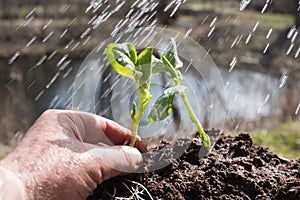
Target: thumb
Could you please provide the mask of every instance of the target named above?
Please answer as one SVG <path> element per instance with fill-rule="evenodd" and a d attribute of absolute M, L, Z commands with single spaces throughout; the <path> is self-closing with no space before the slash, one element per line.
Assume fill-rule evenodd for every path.
<path fill-rule="evenodd" d="M 90 155 L 96 160 L 96 166 L 87 166 L 89 167 L 93 167 L 95 171 L 95 169 L 101 170 L 101 176 L 102 181 L 106 180 L 113 177 L 126 174 L 128 173 L 132 173 L 138 170 L 141 165 L 143 161 L 142 154 L 135 148 L 128 146 L 100 146 L 87 144 L 88 151 L 86 152 Z"/>

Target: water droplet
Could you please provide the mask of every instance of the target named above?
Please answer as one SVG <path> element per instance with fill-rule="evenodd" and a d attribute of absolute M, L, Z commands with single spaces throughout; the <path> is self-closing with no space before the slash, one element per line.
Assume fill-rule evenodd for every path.
<path fill-rule="evenodd" d="M 70 74 L 73 69 L 73 67 L 70 67 L 67 71 L 63 76 L 63 78 L 65 78 Z"/>
<path fill-rule="evenodd" d="M 209 16 L 210 15 L 206 15 L 206 17 L 202 20 L 201 25 L 205 23 Z"/>
<path fill-rule="evenodd" d="M 257 21 L 252 31 L 253 32 L 255 32 L 259 24 L 259 21 Z"/>
<path fill-rule="evenodd" d="M 91 36 L 88 36 L 82 44 L 84 46 L 88 43 L 91 38 Z"/>
<path fill-rule="evenodd" d="M 228 72 L 231 72 L 237 63 L 237 58 L 238 57 L 234 56 L 230 64 L 230 68 Z"/>
<path fill-rule="evenodd" d="M 30 17 L 24 22 L 22 26 L 25 27 L 29 25 L 34 19 L 34 17 L 32 16 Z M 18 29 L 21 27 L 16 28 Z"/>
<path fill-rule="evenodd" d="M 291 38 L 294 34 L 294 33 L 296 30 L 296 26 L 292 26 L 289 31 L 287 35 L 287 39 L 291 39 Z"/>
<path fill-rule="evenodd" d="M 71 51 L 73 51 L 79 46 L 80 42 L 79 41 L 72 47 Z"/>
<path fill-rule="evenodd" d="M 269 29 L 269 30 L 266 36 L 266 39 L 269 39 L 271 34 L 273 30 L 274 29 Z"/>
<path fill-rule="evenodd" d="M 36 8 L 32 9 L 26 16 L 25 19 L 28 19 L 36 10 Z"/>
<path fill-rule="evenodd" d="M 264 102 L 265 103 L 267 103 L 268 99 L 269 101 L 270 95 L 271 94 L 268 94 L 265 99 Z"/>
<path fill-rule="evenodd" d="M 231 48 L 233 48 L 236 44 L 239 38 L 239 36 L 236 36 L 236 37 L 231 45 Z"/>
<path fill-rule="evenodd" d="M 47 60 L 50 60 L 56 55 L 57 51 L 55 50 L 49 55 Z"/>
<path fill-rule="evenodd" d="M 242 39 L 243 39 L 244 35 L 242 34 L 239 38 L 236 44 L 237 46 L 239 44 Z"/>
<path fill-rule="evenodd" d="M 45 91 L 43 89 L 42 92 L 41 90 L 35 98 L 34 101 L 38 101 L 42 95 L 43 95 Z"/>
<path fill-rule="evenodd" d="M 266 53 L 270 45 L 270 43 L 268 43 L 265 48 L 264 47 L 263 54 L 265 54 Z"/>
<path fill-rule="evenodd" d="M 185 73 L 189 70 L 192 65 L 193 61 L 193 59 L 191 59 L 190 62 L 186 68 L 184 72 Z"/>
<path fill-rule="evenodd" d="M 294 46 L 293 42 L 292 45 L 291 43 L 286 53 L 286 55 L 289 55 L 292 50 Z"/>
<path fill-rule="evenodd" d="M 84 33 L 81 34 L 80 39 L 82 39 L 86 37 L 91 31 L 91 28 L 87 28 L 89 29 L 86 29 Z"/>
<path fill-rule="evenodd" d="M 295 58 L 297 58 L 299 56 L 300 52 L 300 44 L 298 48 L 298 49 L 295 54 Z"/>
<path fill-rule="evenodd" d="M 213 24 L 214 26 L 217 20 L 217 17 L 215 17 L 210 24 L 210 28 L 211 26 L 212 28 Z"/>
<path fill-rule="evenodd" d="M 176 12 L 181 4 L 180 0 L 170 15 L 170 17 L 173 17 Z"/>
<path fill-rule="evenodd" d="M 60 34 L 60 38 L 64 37 L 64 36 L 68 31 L 68 29 L 65 29 L 61 35 Z"/>
<path fill-rule="evenodd" d="M 16 80 L 17 79 L 13 78 L 6 84 L 5 84 L 4 88 L 5 86 L 7 88 L 10 84 Z"/>
<path fill-rule="evenodd" d="M 172 5 L 177 1 L 175 0 L 172 1 L 165 7 L 163 11 L 165 12 L 169 10 Z"/>
<path fill-rule="evenodd" d="M 20 56 L 21 52 L 20 51 L 16 51 L 14 55 L 9 59 L 8 63 L 9 65 L 13 64 L 13 61 L 14 63 L 16 59 Z"/>
<path fill-rule="evenodd" d="M 42 29 L 44 30 L 51 24 L 53 20 L 51 19 L 50 19 L 47 24 L 44 25 Z"/>
<path fill-rule="evenodd" d="M 215 26 L 213 26 L 209 32 L 207 36 L 208 37 L 210 37 L 213 33 L 215 29 Z"/>
<path fill-rule="evenodd" d="M 26 45 L 26 47 L 29 47 L 37 38 L 35 35 Z"/>
<path fill-rule="evenodd" d="M 71 5 L 67 4 L 62 7 L 61 8 L 59 11 L 59 12 L 64 13 L 71 7 L 69 6 Z"/>
<path fill-rule="evenodd" d="M 296 115 L 298 115 L 300 108 L 300 103 L 299 103 L 296 109 L 295 114 Z"/>
<path fill-rule="evenodd" d="M 35 84 L 36 80 L 35 80 L 31 82 L 26 88 L 28 90 Z"/>
<path fill-rule="evenodd" d="M 37 61 L 36 66 L 39 66 L 40 65 L 46 60 L 47 56 L 48 55 L 42 55 L 38 62 Z"/>
<path fill-rule="evenodd" d="M 65 54 L 60 60 L 57 64 L 57 67 L 60 67 L 65 60 L 66 60 L 69 55 L 70 54 Z"/>
<path fill-rule="evenodd" d="M 97 17 L 97 15 L 93 15 L 95 16 L 91 18 L 87 24 L 91 24 Z"/>
<path fill-rule="evenodd" d="M 104 84 L 111 76 L 111 73 L 109 73 L 105 78 L 103 81 Z"/>
<path fill-rule="evenodd" d="M 44 43 L 48 41 L 50 37 L 55 33 L 53 31 L 51 32 L 44 38 L 42 42 Z"/>
<path fill-rule="evenodd" d="M 269 2 L 267 2 L 262 9 L 261 11 L 262 15 L 266 10 L 269 4 L 267 3 Z"/>
<path fill-rule="evenodd" d="M 241 11 L 245 10 L 248 5 L 251 1 L 252 0 L 241 0 L 240 3 L 240 11 Z"/>
<path fill-rule="evenodd" d="M 65 70 L 66 67 L 71 63 L 71 59 L 69 60 L 68 60 L 62 64 L 62 66 L 58 69 L 61 71 Z"/>
<path fill-rule="evenodd" d="M 65 47 L 64 49 L 66 50 L 67 49 L 73 44 L 75 40 L 73 38 Z"/>
<path fill-rule="evenodd" d="M 288 77 L 286 72 L 284 72 L 281 77 L 279 81 L 279 88 L 281 88 L 286 84 Z"/>
<path fill-rule="evenodd" d="M 239 95 L 238 93 L 237 93 L 233 100 L 234 102 L 238 99 Z"/>
<path fill-rule="evenodd" d="M 291 38 L 291 43 L 294 43 L 297 37 L 299 32 L 298 31 L 294 31 L 296 32 L 293 34 L 292 40 Z"/>
<path fill-rule="evenodd" d="M 250 41 L 252 37 L 252 32 L 251 32 L 246 39 L 245 44 L 248 44 Z"/>
<path fill-rule="evenodd" d="M 76 17 L 70 22 L 69 23 L 67 26 L 69 27 L 78 19 Z"/>
<path fill-rule="evenodd" d="M 225 91 L 228 86 L 229 86 L 230 82 L 228 80 L 225 85 L 224 89 Z"/>
<path fill-rule="evenodd" d="M 58 73 L 60 72 L 57 72 L 46 86 L 47 89 L 50 88 L 50 87 L 56 80 L 60 74 Z"/>
<path fill-rule="evenodd" d="M 49 108 L 54 108 L 54 106 L 59 99 L 59 95 L 56 95 L 51 101 L 49 105 Z"/>

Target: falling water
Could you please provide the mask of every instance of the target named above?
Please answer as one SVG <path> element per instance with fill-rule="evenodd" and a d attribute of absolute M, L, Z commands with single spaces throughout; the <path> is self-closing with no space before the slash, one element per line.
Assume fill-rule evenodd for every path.
<path fill-rule="evenodd" d="M 99 78 L 103 71 L 99 71 L 92 76 L 84 79 L 78 87 L 72 84 L 79 66 L 86 56 L 89 50 L 108 37 L 117 35 L 122 32 L 128 33 L 139 27 L 149 26 L 154 28 L 159 25 L 158 18 L 160 14 L 158 8 L 164 2 L 155 0 L 148 1 L 144 0 L 135 0 L 128 6 L 125 0 L 110 1 L 104 0 L 91 0 L 86 7 L 82 7 L 81 11 L 67 18 L 53 17 L 42 21 L 39 15 L 39 7 L 31 9 L 15 28 L 17 32 L 32 30 L 21 47 L 13 51 L 6 62 L 13 68 L 19 64 L 23 69 L 27 69 L 28 79 L 25 85 L 25 89 L 32 97 L 32 101 L 43 108 L 64 108 L 68 106 L 72 107 L 72 95 L 79 93 L 81 88 L 87 93 L 91 92 L 86 84 L 111 84 L 111 88 L 104 88 L 99 96 L 101 98 L 109 97 L 118 86 L 118 81 L 114 82 L 116 75 L 110 72 L 104 77 Z M 213 41 L 215 46 L 205 46 L 207 52 L 202 58 L 206 58 L 216 53 L 215 47 L 220 48 L 224 52 L 233 50 L 231 55 L 218 64 L 226 70 L 220 70 L 225 80 L 225 89 L 231 98 L 230 103 L 226 104 L 228 111 L 234 120 L 242 115 L 240 109 L 248 109 L 246 104 L 250 105 L 247 115 L 252 117 L 268 115 L 272 109 L 278 111 L 275 107 L 279 105 L 275 99 L 285 91 L 285 87 L 290 79 L 290 74 L 284 72 L 279 80 L 263 76 L 259 78 L 270 81 L 275 87 L 268 86 L 268 89 L 264 89 L 264 84 L 260 82 L 257 73 L 239 71 L 245 63 L 245 59 L 249 63 L 260 63 L 252 60 L 258 59 L 241 51 L 238 48 L 249 48 L 257 40 L 257 35 L 264 31 L 263 36 L 266 40 L 257 51 L 266 54 L 272 50 L 273 39 L 277 36 L 278 32 L 275 27 L 266 27 L 262 19 L 253 21 L 248 30 L 232 34 L 242 23 L 246 23 L 242 17 L 224 12 L 222 15 L 217 15 L 212 12 L 203 13 L 195 10 L 198 16 L 195 25 L 186 24 L 180 25 L 181 12 L 178 19 L 170 28 L 178 29 L 184 33 L 185 38 L 193 37 L 198 40 Z M 283 51 L 288 55 L 299 58 L 300 48 L 298 41 L 300 32 L 293 25 L 286 36 L 290 44 Z M 187 3 L 183 0 L 171 0 L 164 4 L 162 11 L 168 13 L 167 17 L 176 17 L 176 13 Z M 132 34 L 133 39 L 141 34 L 146 37 L 139 44 L 147 45 L 157 37 L 153 32 L 145 32 L 139 31 Z M 74 12 L 75 5 L 64 2 L 57 7 L 60 16 L 64 16 L 69 12 Z M 32 50 L 41 51 L 39 55 L 32 58 L 33 62 L 27 67 L 21 58 Z M 243 11 L 251 5 L 252 0 L 241 0 L 235 9 Z M 191 60 L 182 73 L 190 74 L 193 67 L 193 62 L 199 57 L 195 52 L 190 54 L 194 54 L 195 60 Z M 268 13 L 273 1 L 267 0 L 260 9 L 260 13 Z M 245 92 L 249 87 L 241 81 L 244 77 L 248 77 L 250 81 L 244 81 L 254 86 L 250 89 L 257 93 L 256 95 Z M 81 104 L 82 108 L 93 106 L 91 99 L 81 98 Z M 220 108 L 220 105 L 210 103 L 206 106 L 211 110 Z M 18 80 L 14 76 L 4 84 L 12 85 Z M 226 31 L 219 35 L 220 24 L 228 26 Z M 295 108 L 295 115 L 299 115 L 300 103 Z M 43 31 L 41 35 L 33 28 L 40 24 L 37 30 Z M 105 108 L 101 113 L 108 113 L 110 108 Z M 57 23 L 64 23 L 63 27 L 57 28 Z M 241 88 L 234 88 L 235 83 L 240 84 Z M 88 69 L 96 67 L 91 64 Z M 114 42 L 123 39 L 119 37 Z M 59 43 L 61 47 L 53 46 Z M 281 92 L 274 92 L 275 88 Z M 127 12 L 121 13 L 124 8 Z M 158 40 L 157 44 L 164 43 Z M 254 114 L 250 109 L 255 110 Z M 257 89 L 252 89 L 258 85 Z M 243 12 L 238 13 L 242 16 Z M 214 80 L 213 74 L 211 80 Z"/>

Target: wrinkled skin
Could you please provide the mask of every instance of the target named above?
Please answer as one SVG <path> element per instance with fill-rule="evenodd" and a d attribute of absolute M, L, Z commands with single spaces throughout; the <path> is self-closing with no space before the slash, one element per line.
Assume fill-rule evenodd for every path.
<path fill-rule="evenodd" d="M 114 122 L 96 115 L 75 111 L 49 110 L 44 112 L 31 128 L 29 129 L 24 138 L 14 151 L 0 162 L 0 167 L 13 173 L 19 178 L 19 181 L 25 190 L 23 199 L 85 199 L 96 187 L 100 183 L 112 177 L 125 174 L 137 170 L 142 161 L 142 157 L 141 152 L 147 152 L 146 147 L 138 137 L 135 147 L 123 146 L 130 143 L 130 132 L 126 129 Z M 3 199 L 8 196 L 2 196 Z"/>

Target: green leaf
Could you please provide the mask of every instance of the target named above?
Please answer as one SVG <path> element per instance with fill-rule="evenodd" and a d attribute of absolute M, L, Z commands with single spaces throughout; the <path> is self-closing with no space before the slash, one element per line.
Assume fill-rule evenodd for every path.
<path fill-rule="evenodd" d="M 154 56 L 152 56 L 152 71 L 153 73 L 157 73 L 168 72 L 168 67 L 164 64 L 162 60 L 159 59 Z"/>
<path fill-rule="evenodd" d="M 165 94 L 181 94 L 186 93 L 188 89 L 186 89 L 188 88 L 182 85 L 178 85 L 178 86 L 171 87 L 165 90 L 164 93 Z"/>
<path fill-rule="evenodd" d="M 139 54 L 138 59 L 138 67 L 137 67 L 140 72 L 142 72 L 142 74 L 141 78 L 137 79 L 139 82 L 139 86 L 141 86 L 146 85 L 150 87 L 150 79 L 152 75 L 152 56 L 153 48 L 151 47 L 147 47 L 146 49 Z"/>
<path fill-rule="evenodd" d="M 111 43 L 106 47 L 105 52 L 112 66 L 115 70 L 118 73 L 129 78 L 135 79 L 133 78 L 136 76 L 140 76 L 143 74 L 137 70 L 135 66 L 136 66 L 137 58 L 136 51 L 133 45 L 127 43 L 119 44 Z"/>
<path fill-rule="evenodd" d="M 172 67 L 178 69 L 176 68 L 181 68 L 183 66 L 183 62 L 180 59 L 178 55 L 175 39 L 174 41 L 174 38 L 171 38 L 171 40 L 167 49 L 166 53 L 164 55 L 166 58 L 170 63 Z"/>
<path fill-rule="evenodd" d="M 175 94 L 180 93 L 178 94 L 185 93 L 187 90 L 188 89 L 184 86 L 175 86 L 165 90 L 163 95 L 160 96 L 156 101 L 152 107 L 149 115 L 148 116 L 148 121 L 152 123 L 163 120 L 164 119 L 170 115 L 172 111 L 172 106 Z"/>
<path fill-rule="evenodd" d="M 148 116 L 148 121 L 152 123 L 163 120 L 164 119 L 170 115 L 172 111 L 172 107 L 173 101 L 175 94 L 167 93 L 169 94 L 164 94 L 159 97 L 156 101 L 154 105 L 153 105 L 149 115 Z"/>
<path fill-rule="evenodd" d="M 166 58 L 163 54 L 161 58 L 163 62 L 167 68 L 168 72 L 170 72 L 171 76 L 172 79 L 177 78 L 178 74 L 177 75 L 177 70 L 175 68 L 174 69 L 172 65 L 167 58 Z"/>

